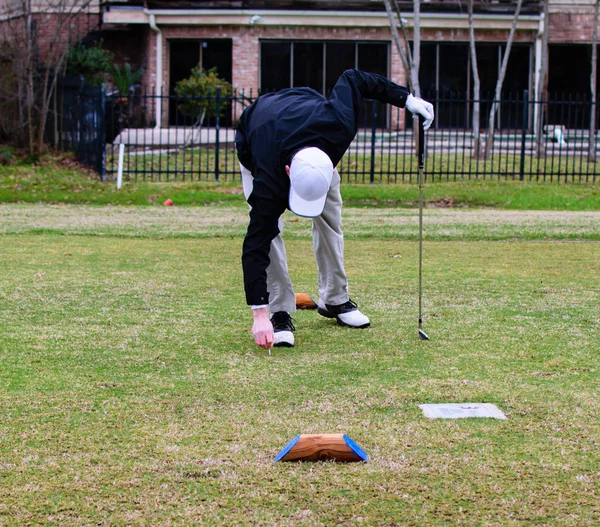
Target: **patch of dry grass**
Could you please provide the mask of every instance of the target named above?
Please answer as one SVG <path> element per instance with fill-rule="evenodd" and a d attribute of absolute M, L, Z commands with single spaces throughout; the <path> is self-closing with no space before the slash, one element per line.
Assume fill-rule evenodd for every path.
<path fill-rule="evenodd" d="M 600 521 L 598 387 L 600 244 L 593 242 L 429 240 L 425 245 L 424 287 L 426 343 L 417 339 L 417 244 L 410 240 L 356 237 L 348 239 L 346 262 L 352 296 L 372 319 L 372 327 L 362 331 L 339 327 L 310 310 L 295 313 L 297 347 L 274 350 L 271 357 L 253 345 L 249 329 L 252 318 L 244 304 L 240 263 L 240 227 L 203 225 L 198 210 L 161 210 L 158 223 L 131 210 L 116 210 L 122 223 L 102 224 L 95 212 L 75 208 L 40 208 L 35 229 L 62 221 L 55 234 L 33 234 L 27 223 L 8 222 L 7 234 L 0 236 L 0 484 L 0 525 L 415 525 L 595 525 Z M 272 458 L 297 433 L 345 432 L 371 455 L 368 464 L 277 464 Z M 470 401 L 497 403 L 509 420 L 430 421 L 422 416 L 418 403 Z M 316 295 L 316 274 L 305 224 L 290 223 L 288 247 L 292 277 L 298 290 Z M 206 229 L 204 238 L 181 239 L 167 234 L 187 232 L 190 223 Z M 108 235 L 134 228 L 139 223 L 140 236 L 124 238 Z M 358 226 L 360 215 L 347 217 L 348 232 Z M 379 226 L 379 215 L 364 215 L 364 222 Z M 440 210 L 440 230 L 450 217 Z M 226 208 L 219 217 L 244 213 Z M 550 223 L 533 215 L 539 229 Z M 208 237 L 211 228 L 222 237 Z"/>
<path fill-rule="evenodd" d="M 248 206 L 161 207 L 54 205 L 0 204 L 0 234 L 46 233 L 154 238 L 165 237 L 183 238 L 187 237 L 244 236 L 248 220 Z M 491 240 L 514 239 L 600 239 L 600 211 L 507 211 L 491 209 L 466 210 L 427 208 L 424 213 L 424 236 L 430 240 L 483 239 Z M 417 234 L 418 211 L 411 209 L 345 207 L 344 212 L 344 232 L 348 239 L 367 237 L 409 239 L 415 239 Z M 287 212 L 285 228 L 287 237 L 310 237 L 310 220 L 297 217 Z"/>

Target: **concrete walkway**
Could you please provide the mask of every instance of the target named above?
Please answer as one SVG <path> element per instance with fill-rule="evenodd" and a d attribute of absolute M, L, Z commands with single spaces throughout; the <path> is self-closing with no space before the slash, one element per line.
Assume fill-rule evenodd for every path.
<path fill-rule="evenodd" d="M 164 148 L 180 146 L 187 144 L 199 146 L 202 145 L 214 145 L 217 141 L 217 137 L 220 144 L 233 143 L 235 136 L 235 129 L 231 128 L 220 128 L 217 135 L 217 129 L 206 127 L 201 129 L 189 127 L 170 127 L 168 128 L 129 128 L 122 130 L 120 134 L 114 139 L 113 144 L 117 145 L 122 143 L 129 146 L 148 148 Z"/>

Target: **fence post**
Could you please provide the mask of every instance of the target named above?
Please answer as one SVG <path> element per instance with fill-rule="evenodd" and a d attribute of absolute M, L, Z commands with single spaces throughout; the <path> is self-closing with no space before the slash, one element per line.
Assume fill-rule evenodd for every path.
<path fill-rule="evenodd" d="M 373 100 L 372 103 L 372 118 L 371 141 L 371 151 L 370 174 L 370 183 L 372 184 L 374 183 L 375 163 L 375 150 L 376 132 L 377 110 L 377 101 Z"/>
<path fill-rule="evenodd" d="M 526 133 L 527 131 L 528 109 L 528 103 L 529 105 L 528 96 L 528 90 L 524 90 L 523 95 L 522 123 L 521 146 L 520 173 L 520 181 L 524 181 L 525 159 Z"/>
<path fill-rule="evenodd" d="M 219 180 L 219 146 L 220 124 L 220 114 L 221 92 L 221 86 L 216 86 L 216 107 L 215 130 L 216 135 L 215 142 L 215 167 L 214 171 L 215 175 L 215 181 L 218 182 Z"/>
<path fill-rule="evenodd" d="M 100 126 L 98 142 L 98 147 L 100 151 L 100 169 L 101 181 L 106 182 L 106 94 L 104 86 L 102 84 L 100 94 Z"/>
<path fill-rule="evenodd" d="M 77 96 L 78 106 L 78 119 L 77 144 L 76 153 L 80 162 L 83 157 L 84 133 L 84 108 L 83 87 L 83 83 L 81 83 L 78 92 Z"/>

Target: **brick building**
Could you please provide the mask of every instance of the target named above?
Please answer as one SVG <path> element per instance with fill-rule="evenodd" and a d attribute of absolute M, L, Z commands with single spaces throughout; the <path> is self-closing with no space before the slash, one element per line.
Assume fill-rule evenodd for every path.
<path fill-rule="evenodd" d="M 214 67 L 238 89 L 268 91 L 305 84 L 325 93 L 331 88 L 340 72 L 351 66 L 383 74 L 400 84 L 406 84 L 406 73 L 390 35 L 389 22 L 382 1 L 251 1 L 174 2 L 153 0 L 142 5 L 134 1 L 111 1 L 106 4 L 102 13 L 103 38 L 115 49 L 121 48 L 123 57 L 145 69 L 144 86 L 156 93 L 168 94 L 177 81 L 189 75 L 190 68 L 199 63 L 206 68 Z M 536 73 L 540 69 L 544 23 L 543 2 L 525 1 L 517 26 L 515 41 L 504 86 L 505 92 L 521 93 L 525 89 L 538 94 L 544 87 L 547 91 L 574 94 L 589 93 L 590 54 L 593 26 L 593 0 L 578 2 L 550 2 L 549 29 L 549 64 L 547 86 L 539 86 Z M 466 2 L 428 1 L 421 3 L 421 60 L 420 79 L 423 96 L 452 92 L 468 96 L 471 89 Z M 510 28 L 516 2 L 502 1 L 476 2 L 475 20 L 479 67 L 483 93 L 493 91 Z M 412 2 L 399 2 L 408 26 L 412 26 Z"/>
<path fill-rule="evenodd" d="M 171 93 L 176 82 L 188 76 L 193 66 L 214 67 L 238 89 L 264 92 L 304 84 L 326 94 L 344 68 L 355 67 L 383 74 L 400 84 L 406 84 L 406 73 L 391 38 L 388 19 L 382 1 L 336 0 L 216 0 L 208 1 L 164 0 L 92 0 L 73 24 L 76 30 L 69 38 L 70 42 L 85 32 L 98 38 L 122 60 L 146 70 L 141 83 L 148 92 L 165 95 Z M 524 0 L 504 86 L 505 92 L 540 94 L 543 90 L 575 96 L 589 94 L 590 56 L 593 26 L 593 0 L 559 2 L 550 0 L 548 22 L 543 17 L 543 1 Z M 469 97 L 472 84 L 468 40 L 467 1 L 421 1 L 421 58 L 420 81 L 424 98 L 452 92 Z M 494 88 L 516 2 L 500 0 L 476 1 L 475 26 L 482 93 L 491 92 Z M 542 53 L 542 33 L 546 22 L 549 26 L 549 66 L 546 86 L 540 86 L 538 79 Z M 38 31 L 51 31 L 52 25 L 48 12 L 40 8 Z M 413 26 L 412 2 L 399 2 L 408 26 Z M 156 111 L 164 125 L 165 112 Z M 6 6 L 19 0 L 7 0 Z M 41 7 L 45 0 L 35 0 Z"/>

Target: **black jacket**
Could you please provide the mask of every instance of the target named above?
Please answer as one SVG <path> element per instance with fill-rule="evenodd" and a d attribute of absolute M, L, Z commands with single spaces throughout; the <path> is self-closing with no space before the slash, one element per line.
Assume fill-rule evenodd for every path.
<path fill-rule="evenodd" d="M 285 169 L 296 152 L 305 147 L 316 147 L 326 152 L 335 167 L 355 137 L 358 127 L 359 110 L 363 99 L 368 98 L 401 107 L 405 106 L 408 90 L 380 75 L 354 70 L 347 70 L 340 76 L 328 99 L 310 88 L 292 88 L 261 96 L 243 112 L 240 118 L 235 141 L 239 162 L 250 171 L 254 177 L 253 190 L 248 200 L 251 206 L 250 221 L 243 246 L 242 261 L 246 299 L 249 305 L 268 304 L 266 270 L 269 264 L 269 253 L 271 241 L 278 235 L 278 220 L 288 206 L 288 199 L 290 183 Z"/>

